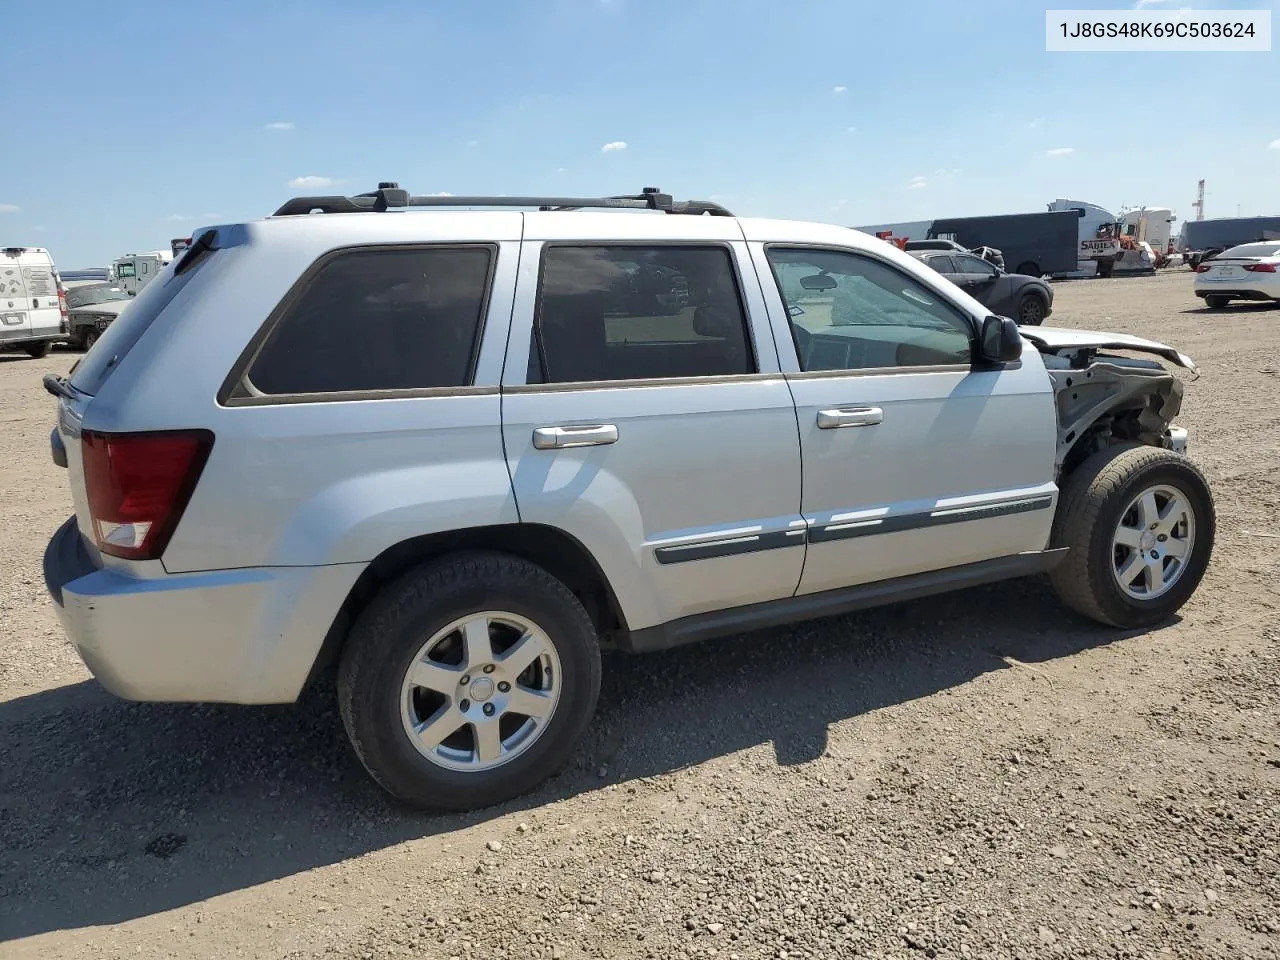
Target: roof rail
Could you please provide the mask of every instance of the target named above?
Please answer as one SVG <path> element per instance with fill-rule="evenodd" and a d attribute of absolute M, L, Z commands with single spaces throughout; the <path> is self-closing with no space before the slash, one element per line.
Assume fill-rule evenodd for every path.
<path fill-rule="evenodd" d="M 395 182 L 380 182 L 377 190 L 352 196 L 317 196 L 293 198 L 276 210 L 272 216 L 295 216 L 314 212 L 329 213 L 380 212 L 396 208 L 413 207 L 535 207 L 543 211 L 591 208 L 656 210 L 671 214 L 693 215 L 734 216 L 729 210 L 714 202 L 697 200 L 678 201 L 654 187 L 644 188 L 641 194 L 590 198 L 523 196 L 412 196 Z"/>

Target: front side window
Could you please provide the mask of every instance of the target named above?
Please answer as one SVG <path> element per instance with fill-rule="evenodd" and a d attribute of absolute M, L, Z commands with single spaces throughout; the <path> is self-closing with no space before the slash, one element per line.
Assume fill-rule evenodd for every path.
<path fill-rule="evenodd" d="M 790 317 L 791 326 L 801 370 L 809 371 L 970 364 L 972 325 L 966 316 L 918 281 L 873 257 L 846 252 L 770 246 L 767 253 Z"/>
<path fill-rule="evenodd" d="M 248 380 L 258 390 L 269 395 L 283 395 L 417 389 L 464 386 L 471 380 L 488 292 L 493 249 L 488 246 L 405 249 L 360 249 L 343 252 L 324 263 L 283 311 L 248 369 Z"/>
<path fill-rule="evenodd" d="M 132 278 L 136 276 L 135 265 L 131 262 L 117 265 L 117 276 L 120 278 Z"/>
<path fill-rule="evenodd" d="M 737 279 L 729 250 L 720 246 L 551 245 L 544 249 L 533 337 L 529 382 L 607 382 L 643 379 L 747 374 L 756 371 Z"/>

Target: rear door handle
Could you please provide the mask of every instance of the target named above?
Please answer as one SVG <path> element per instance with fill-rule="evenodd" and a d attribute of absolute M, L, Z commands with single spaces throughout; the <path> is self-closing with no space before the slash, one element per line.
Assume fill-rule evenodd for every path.
<path fill-rule="evenodd" d="M 576 425 L 536 428 L 533 433 L 533 444 L 536 449 L 559 449 L 616 443 L 619 436 L 618 428 L 612 424 L 596 424 L 594 425 Z"/>
<path fill-rule="evenodd" d="M 834 429 L 846 427 L 868 426 L 881 423 L 883 418 L 882 408 L 877 407 L 850 407 L 828 409 L 817 411 L 817 426 L 821 429 Z"/>

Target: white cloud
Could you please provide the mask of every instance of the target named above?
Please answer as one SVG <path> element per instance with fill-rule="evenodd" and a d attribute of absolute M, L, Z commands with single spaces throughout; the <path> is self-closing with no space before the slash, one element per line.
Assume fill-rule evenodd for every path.
<path fill-rule="evenodd" d="M 627 142 L 619 140 L 609 142 L 604 144 L 601 149 L 601 153 L 609 153 L 625 151 L 627 148 Z"/>
<path fill-rule="evenodd" d="M 190 218 L 185 215 L 172 213 L 163 218 L 165 222 L 181 222 Z"/>
<path fill-rule="evenodd" d="M 856 132 L 857 128 L 856 126 L 851 126 L 847 127 L 847 133 L 852 133 Z"/>
<path fill-rule="evenodd" d="M 339 181 L 331 177 L 308 175 L 296 177 L 289 181 L 287 186 L 294 189 L 317 189 L 329 187 L 338 183 Z"/>
<path fill-rule="evenodd" d="M 199 218 L 206 221 L 213 221 L 221 219 L 223 215 L 221 213 L 213 212 L 211 213 L 202 213 Z"/>
<path fill-rule="evenodd" d="M 14 204 L 6 203 L 0 203 L 0 213 L 15 213 L 20 211 L 20 207 Z"/>
<path fill-rule="evenodd" d="M 905 189 L 921 189 L 926 188 L 928 184 L 926 176 L 915 176 Z"/>
<path fill-rule="evenodd" d="M 480 144 L 478 140 L 473 139 L 467 141 L 466 144 L 467 147 L 472 148 L 476 147 Z"/>
<path fill-rule="evenodd" d="M 846 85 L 837 85 L 832 88 L 832 94 L 841 94 L 845 93 L 848 89 Z"/>
<path fill-rule="evenodd" d="M 1059 147 L 1046 150 L 1046 156 L 1063 156 L 1073 154 L 1075 151 L 1073 147 Z"/>
<path fill-rule="evenodd" d="M 288 121 L 278 121 L 265 124 L 265 128 L 269 130 L 286 131 L 295 129 L 295 125 L 294 122 Z"/>
<path fill-rule="evenodd" d="M 451 197 L 456 195 L 451 192 L 447 191 L 440 191 L 428 195 L 428 196 L 447 197 Z"/>
<path fill-rule="evenodd" d="M 1174 0 L 1135 0 L 1134 9 L 1142 9 L 1159 5 L 1170 2 L 1174 2 Z"/>
<path fill-rule="evenodd" d="M 1040 126 L 1044 123 L 1044 118 L 1037 118 L 1028 123 L 1027 128 L 1029 130 L 1033 130 Z"/>
<path fill-rule="evenodd" d="M 558 167 L 555 172 L 558 174 L 563 174 L 567 172 L 567 168 L 563 167 Z"/>
<path fill-rule="evenodd" d="M 1270 142 L 1268 145 L 1269 148 L 1275 150 L 1280 150 L 1280 137 Z M 0 205 L 0 210 L 5 209 L 5 205 Z"/>

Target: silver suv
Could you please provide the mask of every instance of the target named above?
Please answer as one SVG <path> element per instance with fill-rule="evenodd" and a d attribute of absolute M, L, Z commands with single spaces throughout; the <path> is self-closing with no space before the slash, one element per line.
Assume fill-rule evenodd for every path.
<path fill-rule="evenodd" d="M 387 183 L 368 195 L 295 199 L 264 220 L 209 228 L 128 306 L 66 378 L 45 378 L 59 402 L 52 456 L 68 469 L 76 512 L 49 542 L 44 573 L 63 625 L 90 669 L 108 689 L 131 700 L 293 702 L 310 679 L 336 663 L 339 708 L 357 756 L 380 785 L 409 804 L 455 810 L 492 804 L 529 790 L 565 764 L 596 709 L 602 646 L 637 652 L 1047 571 L 1068 606 L 1103 623 L 1132 629 L 1169 618 L 1193 593 L 1210 559 L 1215 525 L 1211 494 L 1175 425 L 1182 385 L 1156 358 L 1195 370 L 1177 350 L 1134 337 L 1016 326 L 892 245 L 841 226 L 735 217 L 713 203 L 676 201 L 653 189 L 629 198 L 417 197 Z"/>

